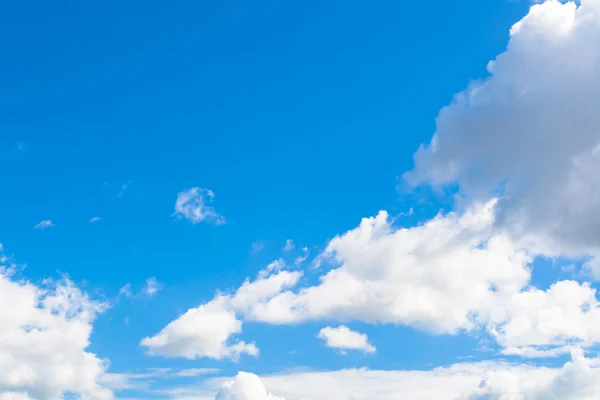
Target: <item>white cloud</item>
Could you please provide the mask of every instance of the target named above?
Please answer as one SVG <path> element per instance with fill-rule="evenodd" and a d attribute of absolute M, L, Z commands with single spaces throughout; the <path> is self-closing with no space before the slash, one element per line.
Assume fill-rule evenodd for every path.
<path fill-rule="evenodd" d="M 44 229 L 55 226 L 51 220 L 42 220 L 33 228 L 36 229 Z"/>
<path fill-rule="evenodd" d="M 89 223 L 92 223 L 99 222 L 102 218 L 98 216 L 94 216 L 96 217 L 92 217 L 89 221 Z"/>
<path fill-rule="evenodd" d="M 324 257 L 340 265 L 321 276 L 318 285 L 303 288 L 295 292 L 283 292 L 262 303 L 252 307 L 252 318 L 271 323 L 295 323 L 316 319 L 359 320 L 371 323 L 402 323 L 437 333 L 456 333 L 462 330 L 470 330 L 478 326 L 478 318 L 485 315 L 498 302 L 505 301 L 527 284 L 530 278 L 528 254 L 517 248 L 503 235 L 489 237 L 489 229 L 494 220 L 493 203 L 474 208 L 463 215 L 452 214 L 440 215 L 420 226 L 407 229 L 392 228 L 384 211 L 376 217 L 363 219 L 359 227 L 333 239 L 327 246 Z"/>
<path fill-rule="evenodd" d="M 237 376 L 233 380 L 224 382 L 214 400 L 286 400 L 284 399 L 273 395 L 267 392 L 259 377 L 253 374 L 243 372 L 239 372 Z"/>
<path fill-rule="evenodd" d="M 236 317 L 235 313 L 227 308 L 227 298 L 218 295 L 211 302 L 189 310 L 177 319 L 170 323 L 155 336 L 144 338 L 140 344 L 146 347 L 151 355 L 160 355 L 170 357 L 180 357 L 191 359 L 207 357 L 219 360 L 226 358 L 237 360 L 241 354 L 258 355 L 258 349 L 255 344 L 231 339 L 233 335 L 240 333 L 242 329 L 242 322 Z"/>
<path fill-rule="evenodd" d="M 217 213 L 215 209 L 210 206 L 214 198 L 214 194 L 211 190 L 196 187 L 183 191 L 178 194 L 175 206 L 175 211 L 174 215 L 180 217 L 185 218 L 195 224 L 197 223 L 204 222 L 213 223 L 217 225 L 221 225 L 226 223 L 224 217 Z"/>
<path fill-rule="evenodd" d="M 283 252 L 287 252 L 291 251 L 295 249 L 295 244 L 293 240 L 289 239 L 287 239 L 283 248 L 282 249 Z"/>
<path fill-rule="evenodd" d="M 335 328 L 327 326 L 319 331 L 318 338 L 319 338 L 325 341 L 327 347 L 345 350 L 360 350 L 366 353 L 372 353 L 376 351 L 376 348 L 369 343 L 367 335 L 354 331 L 343 325 L 338 326 L 340 327 Z"/>
<path fill-rule="evenodd" d="M 242 321 L 237 317 L 236 312 L 251 314 L 250 307 L 258 304 L 262 304 L 285 288 L 296 284 L 301 275 L 297 272 L 280 271 L 273 275 L 261 271 L 260 277 L 252 282 L 246 281 L 233 295 L 217 294 L 214 299 L 195 308 L 190 309 L 183 315 L 169 324 L 155 336 L 143 339 L 141 344 L 149 349 L 150 354 L 171 357 L 182 357 L 190 359 L 206 357 L 216 359 L 228 358 L 236 360 L 243 354 L 257 356 L 259 351 L 255 344 L 232 339 L 234 335 L 241 333 L 242 329 Z"/>
<path fill-rule="evenodd" d="M 43 286 L 36 286 L 30 283 L 12 280 L 8 275 L 0 274 L 0 359 L 0 399 L 19 399 L 55 400 L 63 397 L 65 393 L 70 392 L 89 399 L 112 399 L 112 392 L 99 384 L 108 364 L 95 355 L 86 351 L 92 330 L 92 323 L 96 315 L 106 309 L 106 304 L 92 301 L 71 282 L 67 279 L 57 282 L 48 282 Z"/>
<path fill-rule="evenodd" d="M 155 277 L 151 277 L 147 279 L 146 280 L 146 284 L 143 290 L 143 292 L 146 296 L 151 297 L 155 295 L 159 291 L 162 289 L 162 285 Z"/>
<path fill-rule="evenodd" d="M 588 346 L 594 343 L 600 343 L 600 305 L 596 297 L 596 291 L 586 283 L 582 284 L 572 281 L 561 281 L 554 284 L 546 291 L 532 288 L 516 294 L 505 304 L 498 304 L 491 314 L 490 319 L 492 324 L 496 321 L 500 321 L 499 325 L 490 327 L 498 342 L 505 347 L 505 353 L 526 356 L 544 355 L 544 350 L 540 353 L 536 352 L 535 346 L 541 346 L 545 350 L 546 355 L 558 355 L 569 351 L 568 344 L 575 343 Z M 555 347 L 555 349 L 548 348 L 549 344 Z"/>
<path fill-rule="evenodd" d="M 490 193 L 500 192 L 504 195 L 498 204 L 499 210 L 498 226 L 510 230 L 512 234 L 535 239 L 538 247 L 548 254 L 557 255 L 580 256 L 600 254 L 600 180 L 596 178 L 600 165 L 600 90 L 600 47 L 597 40 L 600 29 L 600 0 L 582 0 L 580 4 L 550 0 L 533 6 L 527 16 L 512 27 L 508 49 L 489 64 L 490 78 L 474 83 L 438 115 L 436 133 L 429 145 L 420 149 L 415 155 L 415 169 L 404 176 L 411 185 L 427 182 L 434 185 L 457 184 L 467 200 L 489 198 Z M 600 278 L 600 262 L 591 262 L 590 266 Z"/>
<path fill-rule="evenodd" d="M 502 348 L 502 353 L 530 357 L 556 356 L 568 352 L 571 345 L 588 347 L 600 342 L 600 308 L 595 291 L 588 285 L 563 280 L 544 291 L 529 286 L 532 254 L 515 243 L 506 235 L 496 233 L 493 228 L 495 220 L 495 200 L 475 206 L 462 214 L 441 214 L 419 226 L 401 229 L 392 226 L 385 211 L 373 218 L 365 218 L 358 227 L 332 239 L 319 258 L 333 262 L 333 268 L 323 274 L 314 286 L 298 287 L 302 273 L 298 271 L 287 271 L 284 260 L 277 260 L 260 272 L 254 281 L 247 280 L 235 293 L 216 296 L 223 305 L 221 311 L 236 321 L 258 321 L 274 324 L 293 324 L 318 320 L 400 324 L 410 326 L 437 334 L 452 334 L 487 331 Z M 222 340 L 240 331 L 227 328 Z"/>
<path fill-rule="evenodd" d="M 562 369 L 551 371 L 550 378 L 530 381 L 528 376 L 523 376 L 513 371 L 496 371 L 488 374 L 486 378 L 482 381 L 481 388 L 469 397 L 469 400 L 555 400 L 592 400 L 600 398 L 600 371 L 597 360 L 586 359 L 580 350 L 576 349 L 572 351 L 572 361 L 566 364 Z"/>

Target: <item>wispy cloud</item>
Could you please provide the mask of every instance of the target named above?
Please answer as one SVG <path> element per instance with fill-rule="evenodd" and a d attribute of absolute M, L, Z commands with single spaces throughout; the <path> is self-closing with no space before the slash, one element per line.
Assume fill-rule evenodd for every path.
<path fill-rule="evenodd" d="M 194 188 L 180 192 L 177 197 L 174 215 L 180 218 L 184 218 L 195 224 L 202 222 L 214 223 L 216 225 L 221 225 L 226 223 L 225 218 L 221 215 L 210 205 L 214 198 L 214 194 L 211 190 L 195 187 Z"/>
<path fill-rule="evenodd" d="M 295 249 L 295 244 L 293 240 L 289 239 L 287 239 L 283 248 L 282 247 L 282 251 L 286 252 L 291 251 Z"/>
<path fill-rule="evenodd" d="M 255 254 L 260 252 L 264 249 L 265 245 L 264 241 L 262 240 L 258 240 L 253 243 L 252 243 L 250 251 L 251 254 Z"/>
<path fill-rule="evenodd" d="M 89 223 L 94 223 L 100 221 L 102 218 L 98 216 L 94 216 L 96 217 L 92 217 L 89 221 Z"/>
<path fill-rule="evenodd" d="M 299 265 L 303 263 L 307 259 L 309 255 L 309 251 L 307 247 L 305 247 L 301 250 L 303 250 L 304 254 L 298 257 L 294 260 L 295 265 Z"/>
<path fill-rule="evenodd" d="M 146 280 L 146 285 L 143 291 L 143 293 L 147 296 L 151 297 L 155 295 L 156 293 L 162 289 L 162 285 L 155 277 L 151 277 Z"/>
<path fill-rule="evenodd" d="M 42 220 L 33 228 L 36 229 L 44 229 L 55 226 L 51 220 Z"/>
<path fill-rule="evenodd" d="M 119 194 L 118 192 L 118 197 L 122 197 L 126 191 L 129 187 L 131 183 L 131 181 L 130 181 L 126 183 L 122 183 L 120 189 Z"/>

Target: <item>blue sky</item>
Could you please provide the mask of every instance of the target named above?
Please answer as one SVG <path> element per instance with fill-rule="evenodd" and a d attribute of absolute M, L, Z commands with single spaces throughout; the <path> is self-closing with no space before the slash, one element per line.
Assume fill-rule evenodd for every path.
<path fill-rule="evenodd" d="M 280 392 L 273 376 L 291 371 L 334 371 L 361 368 L 377 371 L 423 371 L 464 362 L 519 363 L 560 368 L 569 358 L 567 346 L 580 346 L 592 357 L 598 340 L 589 313 L 567 322 L 585 327 L 574 332 L 533 332 L 531 342 L 517 325 L 528 308 L 514 298 L 536 289 L 550 298 L 556 282 L 574 282 L 568 290 L 593 290 L 600 268 L 596 268 L 597 240 L 595 153 L 589 149 L 600 143 L 594 112 L 594 80 L 600 78 L 591 31 L 582 16 L 597 16 L 597 0 L 568 5 L 551 0 L 535 6 L 526 1 L 467 1 L 457 2 L 319 2 L 205 3 L 123 2 L 49 4 L 44 2 L 4 4 L 0 17 L 1 48 L 5 60 L 0 69 L 0 176 L 5 194 L 0 212 L 0 240 L 12 272 L 3 278 L 12 284 L 45 287 L 47 279 L 67 278 L 104 308 L 85 323 L 94 328 L 83 350 L 106 361 L 106 370 L 96 376 L 99 387 L 107 386 L 116 398 L 213 399 L 220 383 L 202 377 L 130 378 L 151 368 L 212 368 L 212 377 L 232 377 L 242 370 L 264 377 L 269 392 L 295 400 L 294 393 Z M 182 355 L 182 346 L 203 346 L 201 333 L 192 345 L 172 331 L 163 344 L 143 345 L 143 338 L 155 338 L 188 311 L 210 303 L 217 293 L 224 293 L 227 304 L 217 312 L 243 324 L 226 335 L 227 343 L 255 343 L 259 353 L 216 357 L 194 347 L 194 357 Z M 319 287 L 331 271 L 348 273 L 367 286 L 373 302 L 334 305 L 301 290 Z M 276 312 L 287 298 L 285 289 L 272 293 L 277 302 L 235 303 L 240 285 L 283 276 L 283 272 L 299 276 L 288 288 L 291 301 L 285 317 Z M 49 395 L 25 384 L 12 387 L 0 380 L 0 396 L 22 394 L 43 400 L 83 394 L 100 399 L 100 395 L 67 386 Z M 424 285 L 448 311 L 430 310 L 421 296 L 423 310 L 402 299 L 389 300 L 391 281 L 402 294 Z M 481 271 L 486 293 L 480 300 L 475 279 L 454 308 L 442 295 L 461 293 L 443 277 L 469 280 Z M 369 240 L 360 235 L 362 218 L 374 217 L 384 209 L 390 217 Z M 323 338 L 321 328 L 347 326 L 353 337 Z M 557 349 L 553 357 L 519 357 L 514 351 Z M 119 389 L 102 376 L 145 383 Z M 260 274 L 270 263 L 281 258 L 287 266 Z M 196 387 L 196 394 L 176 397 L 175 389 Z M 198 318 L 189 329 L 221 322 Z M 194 197 L 183 209 L 176 208 L 181 195 Z M 573 306 L 561 297 L 549 309 Z M 369 352 L 360 342 L 362 334 L 377 351 Z M 513 311 L 513 315 L 500 317 L 499 304 Z M 491 218 L 481 206 L 495 201 Z M 565 76 L 566 84 L 551 83 L 554 76 Z M 478 214 L 477 227 L 468 221 L 470 213 Z M 595 292 L 586 307 L 596 310 Z M 566 322 L 551 321 L 537 324 L 552 327 Z M 289 239 L 294 249 L 283 249 Z"/>

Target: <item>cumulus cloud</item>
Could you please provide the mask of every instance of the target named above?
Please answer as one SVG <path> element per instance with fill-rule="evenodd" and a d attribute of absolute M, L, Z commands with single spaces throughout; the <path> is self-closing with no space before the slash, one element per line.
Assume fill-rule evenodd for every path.
<path fill-rule="evenodd" d="M 51 220 L 42 220 L 33 228 L 36 229 L 44 229 L 49 228 L 55 226 Z"/>
<path fill-rule="evenodd" d="M 217 225 L 221 225 L 226 223 L 225 218 L 221 215 L 210 205 L 214 198 L 214 194 L 211 190 L 195 187 L 188 190 L 184 190 L 178 194 L 175 206 L 175 211 L 174 215 L 181 218 L 185 218 L 195 224 L 202 222 L 213 223 Z"/>
<path fill-rule="evenodd" d="M 68 392 L 90 399 L 112 399 L 112 392 L 101 385 L 100 381 L 106 371 L 107 363 L 86 350 L 89 344 L 93 321 L 97 314 L 105 310 L 106 304 L 92 301 L 67 278 L 57 282 L 47 282 L 42 286 L 37 286 L 31 283 L 11 279 L 10 275 L 1 273 L 0 281 L 0 398 L 10 400 L 19 399 L 57 400 Z"/>
<path fill-rule="evenodd" d="M 218 296 L 208 303 L 189 310 L 182 316 L 170 323 L 155 336 L 144 338 L 140 344 L 146 347 L 151 355 L 160 355 L 170 357 L 180 357 L 191 359 L 207 357 L 219 360 L 226 358 L 237 360 L 241 354 L 258 355 L 258 349 L 255 344 L 237 340 L 232 340 L 231 336 L 240 333 L 242 329 L 242 323 L 231 310 L 227 309 L 227 299 L 222 296 Z"/>
<path fill-rule="evenodd" d="M 354 331 L 343 325 L 338 326 L 340 327 L 335 328 L 327 326 L 319 331 L 318 338 L 324 340 L 327 347 L 343 350 L 359 350 L 368 353 L 372 353 L 376 351 L 376 348 L 369 343 L 367 335 L 359 332 Z"/>
<path fill-rule="evenodd" d="M 410 185 L 429 183 L 435 185 L 457 184 L 467 200 L 488 198 L 495 193 L 500 193 L 498 226 L 522 237 L 534 237 L 537 246 L 548 254 L 574 257 L 599 255 L 600 243 L 600 181 L 596 178 L 600 165 L 600 90 L 600 45 L 597 39 L 600 32 L 600 0 L 583 0 L 579 3 L 549 0 L 531 7 L 527 16 L 511 28 L 508 49 L 489 64 L 489 78 L 475 83 L 456 96 L 452 104 L 442 110 L 437 118 L 437 130 L 429 145 L 421 148 L 414 156 L 415 169 L 404 176 Z M 592 262 L 588 265 L 600 276 L 600 264 Z"/>
<path fill-rule="evenodd" d="M 251 318 L 273 323 L 295 323 L 314 319 L 358 320 L 373 323 L 399 323 L 415 326 L 436 333 L 454 333 L 475 328 L 477 316 L 484 313 L 500 301 L 506 300 L 528 283 L 530 276 L 528 254 L 515 247 L 506 236 L 489 236 L 489 228 L 494 221 L 493 202 L 475 208 L 462 215 L 453 214 L 440 215 L 420 226 L 407 229 L 397 229 L 391 226 L 386 212 L 381 212 L 377 217 L 364 219 L 358 227 L 330 241 L 322 257 L 340 266 L 332 269 L 322 276 L 318 285 L 303 288 L 295 292 L 282 292 L 265 303 L 252 306 Z"/>
<path fill-rule="evenodd" d="M 275 396 L 267 392 L 259 377 L 253 374 L 243 372 L 239 372 L 237 376 L 232 380 L 224 382 L 214 400 L 285 400 L 284 398 Z"/>
<path fill-rule="evenodd" d="M 142 340 L 141 344 L 149 349 L 150 354 L 171 357 L 182 357 L 190 359 L 206 357 L 216 359 L 227 358 L 237 360 L 242 353 L 257 357 L 259 351 L 255 344 L 234 339 L 232 337 L 242 332 L 242 321 L 238 318 L 237 313 L 250 312 L 249 307 L 263 303 L 286 288 L 296 284 L 301 275 L 299 272 L 280 271 L 271 275 L 267 272 L 261 271 L 259 278 L 252 282 L 247 280 L 234 294 L 217 294 L 213 300 L 190 310 L 169 324 L 156 335 Z"/>

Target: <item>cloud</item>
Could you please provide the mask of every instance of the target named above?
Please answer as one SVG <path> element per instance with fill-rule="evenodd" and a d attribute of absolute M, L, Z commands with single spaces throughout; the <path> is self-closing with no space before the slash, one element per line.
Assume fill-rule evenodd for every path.
<path fill-rule="evenodd" d="M 129 181 L 129 182 L 121 184 L 119 194 L 118 192 L 118 197 L 122 197 L 125 193 L 129 187 L 131 183 L 131 181 Z"/>
<path fill-rule="evenodd" d="M 123 296 L 127 297 L 131 297 L 132 296 L 131 285 L 130 283 L 126 283 L 119 291 L 119 297 Z"/>
<path fill-rule="evenodd" d="M 67 392 L 76 394 L 84 398 L 104 400 L 112 399 L 112 392 L 102 386 L 100 382 L 106 371 L 107 363 L 86 350 L 89 345 L 93 319 L 106 309 L 106 304 L 93 301 L 66 278 L 56 282 L 47 281 L 43 286 L 36 286 L 28 282 L 12 280 L 9 275 L 0 274 L 0 353 L 0 399 L 23 399 L 54 400 L 63 397 Z"/>
<path fill-rule="evenodd" d="M 596 292 L 588 283 L 581 284 L 574 281 L 561 281 L 554 284 L 546 291 L 532 288 L 514 295 L 510 302 L 503 306 L 498 307 L 491 320 L 497 319 L 505 321 L 499 328 L 494 328 L 494 332 L 500 344 L 507 347 L 513 347 L 535 345 L 564 345 L 575 340 L 588 344 L 600 342 L 600 305 L 596 297 Z"/>
<path fill-rule="evenodd" d="M 273 275 L 269 275 L 263 272 L 259 278 L 253 282 L 246 281 L 234 294 L 228 295 L 219 293 L 209 302 L 188 310 L 185 314 L 170 323 L 156 335 L 142 340 L 142 346 L 147 347 L 151 355 L 160 355 L 170 357 L 181 357 L 189 359 L 204 358 L 222 359 L 227 358 L 236 360 L 243 354 L 257 356 L 259 351 L 255 344 L 233 339 L 234 336 L 242 332 L 242 321 L 237 317 L 237 313 L 248 312 L 248 308 L 264 302 L 285 288 L 296 284 L 301 275 L 297 272 L 280 271 Z"/>
<path fill-rule="evenodd" d="M 429 145 L 422 147 L 414 156 L 415 169 L 403 176 L 410 185 L 431 184 L 435 186 L 456 185 L 467 202 L 475 199 L 484 200 L 500 192 L 498 227 L 519 236 L 534 238 L 537 246 L 549 255 L 566 255 L 570 257 L 597 256 L 600 252 L 600 181 L 596 178 L 600 166 L 600 90 L 600 49 L 597 38 L 600 27 L 600 8 L 598 0 L 583 0 L 577 3 L 549 0 L 531 7 L 527 16 L 512 27 L 507 49 L 488 65 L 489 78 L 473 83 L 438 115 L 436 132 Z M 592 261 L 589 266 L 600 278 L 600 263 Z"/>
<path fill-rule="evenodd" d="M 146 296 L 151 297 L 155 295 L 155 294 L 162 289 L 162 285 L 155 277 L 151 277 L 147 279 L 146 280 L 146 284 L 143 290 L 143 292 Z"/>
<path fill-rule="evenodd" d="M 180 192 L 177 197 L 174 215 L 188 220 L 195 224 L 202 222 L 214 223 L 216 225 L 221 225 L 226 223 L 224 217 L 217 213 L 215 209 L 209 205 L 214 200 L 214 194 L 211 190 L 194 187 L 194 188 Z"/>
<path fill-rule="evenodd" d="M 233 312 L 227 308 L 227 299 L 222 296 L 218 296 L 210 302 L 189 310 L 183 315 L 169 324 L 156 335 L 142 339 L 141 345 L 147 348 L 150 355 L 160 355 L 168 357 L 182 357 L 188 359 L 194 359 L 206 357 L 219 360 L 226 358 L 237 360 L 242 353 L 254 356 L 258 356 L 258 349 L 255 344 L 237 340 L 232 340 L 231 336 L 240 333 L 242 329 L 242 323 Z"/>
<path fill-rule="evenodd" d="M 295 246 L 294 241 L 290 239 L 287 239 L 283 248 L 282 249 L 283 252 L 288 252 L 294 250 Z"/>
<path fill-rule="evenodd" d="M 96 217 L 92 217 L 89 221 L 89 223 L 92 223 L 99 222 L 102 218 L 98 216 L 94 216 Z"/>
<path fill-rule="evenodd" d="M 321 399 L 336 400 L 395 400 L 399 399 L 422 400 L 592 400 L 600 398 L 600 359 L 586 359 L 580 349 L 572 349 L 572 360 L 559 368 L 538 367 L 530 365 L 491 361 L 471 363 L 460 363 L 428 370 L 370 370 L 365 368 L 315 372 L 311 371 L 278 373 L 259 377 L 253 374 L 242 372 L 232 379 L 212 379 L 199 386 L 178 387 L 167 391 L 172 399 L 212 399 L 210 393 L 218 393 L 215 400 L 317 400 Z M 221 386 L 216 390 L 211 388 Z"/>
<path fill-rule="evenodd" d="M 485 315 L 495 304 L 506 301 L 528 283 L 530 276 L 528 265 L 531 259 L 527 253 L 516 247 L 507 236 L 489 236 L 489 229 L 494 220 L 494 202 L 472 208 L 462 215 L 453 213 L 438 216 L 420 226 L 406 229 L 397 229 L 391 226 L 386 212 L 382 212 L 376 217 L 363 219 L 359 226 L 330 241 L 322 257 L 338 265 L 321 276 L 317 285 L 302 288 L 294 292 L 283 292 L 251 308 L 250 318 L 273 323 L 298 323 L 303 321 L 323 319 L 346 320 L 358 320 L 371 323 L 389 323 L 409 325 L 436 333 L 454 333 L 471 330 L 478 326 L 478 318 Z"/>
<path fill-rule="evenodd" d="M 250 253 L 252 254 L 256 254 L 260 252 L 264 249 L 265 245 L 264 241 L 262 240 L 258 240 L 252 243 Z"/>
<path fill-rule="evenodd" d="M 307 259 L 309 255 L 309 251 L 307 247 L 303 247 L 302 250 L 305 253 L 294 260 L 294 264 L 297 265 L 297 266 L 302 264 Z"/>
<path fill-rule="evenodd" d="M 36 229 L 44 229 L 55 226 L 52 222 L 51 220 L 42 220 L 33 228 Z"/>
<path fill-rule="evenodd" d="M 391 225 L 387 213 L 381 212 L 375 217 L 363 219 L 359 226 L 331 240 L 319 258 L 326 261 L 330 269 L 325 271 L 316 284 L 299 287 L 301 271 L 288 271 L 284 260 L 277 260 L 258 273 L 256 280 L 248 280 L 234 292 L 217 296 L 224 312 L 234 321 L 257 321 L 272 324 L 294 324 L 322 320 L 343 322 L 358 321 L 374 324 L 385 323 L 406 325 L 435 334 L 486 333 L 499 344 L 503 353 L 531 357 L 549 357 L 567 353 L 570 345 L 589 347 L 600 342 L 600 306 L 596 298 L 596 292 L 589 284 L 570 281 L 559 281 L 545 291 L 529 286 L 534 255 L 507 236 L 494 231 L 496 201 L 485 203 L 476 205 L 462 213 L 441 214 L 421 225 L 409 228 L 397 228 Z M 224 340 L 237 331 L 227 330 Z"/>
<path fill-rule="evenodd" d="M 243 372 L 239 372 L 237 376 L 233 380 L 225 382 L 221 387 L 215 399 L 216 400 L 286 400 L 284 399 L 273 395 L 267 392 L 259 377 L 253 374 Z"/>
<path fill-rule="evenodd" d="M 326 327 L 320 330 L 318 337 L 319 338 L 325 341 L 327 347 L 344 350 L 360 350 L 366 353 L 372 353 L 376 351 L 376 348 L 369 343 L 367 335 L 354 331 L 341 324 L 338 328 Z"/>

